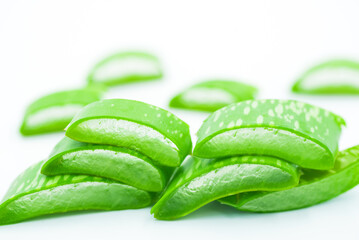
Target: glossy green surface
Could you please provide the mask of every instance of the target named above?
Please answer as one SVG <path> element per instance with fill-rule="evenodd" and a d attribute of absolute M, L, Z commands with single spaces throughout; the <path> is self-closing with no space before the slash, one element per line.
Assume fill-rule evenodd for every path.
<path fill-rule="evenodd" d="M 84 174 L 113 179 L 134 187 L 148 191 L 157 192 L 163 190 L 167 181 L 173 170 L 166 168 L 162 169 L 154 165 L 149 158 L 135 151 L 125 148 L 117 147 L 106 145 L 101 145 L 78 142 L 69 138 L 65 137 L 55 147 L 50 155 L 48 160 L 43 165 L 41 172 L 46 175 L 71 174 Z"/>
<path fill-rule="evenodd" d="M 169 186 L 160 199 L 153 207 L 151 211 L 157 219 L 169 220 L 182 217 L 194 211 L 204 205 L 220 198 L 242 192 L 264 190 L 280 190 L 295 186 L 299 180 L 299 174 L 296 166 L 281 160 L 275 158 L 258 156 L 244 156 L 221 159 L 203 159 L 192 157 L 187 158 L 183 165 L 179 168 Z"/>
<path fill-rule="evenodd" d="M 257 92 L 256 88 L 250 85 L 235 81 L 221 80 L 210 80 L 212 81 L 207 81 L 196 84 L 188 88 L 174 97 L 170 102 L 170 107 L 188 109 L 199 110 L 204 111 L 208 111 L 212 112 L 232 103 L 252 99 L 254 98 Z"/>
<path fill-rule="evenodd" d="M 90 104 L 84 108 L 76 115 L 67 128 L 66 135 L 71 138 L 78 141 L 91 143 L 112 145 L 136 150 L 149 157 L 158 164 L 172 167 L 179 166 L 185 157 L 191 152 L 192 144 L 188 125 L 171 113 L 158 107 L 141 102 L 131 100 L 119 99 L 110 99 L 100 101 Z"/>
<path fill-rule="evenodd" d="M 123 52 L 111 56 L 105 59 L 100 62 L 93 68 L 88 76 L 88 84 L 97 83 L 102 83 L 108 86 L 116 85 L 131 82 L 141 81 L 148 80 L 152 80 L 162 78 L 163 74 L 159 61 L 155 56 L 147 53 L 141 52 Z"/>
<path fill-rule="evenodd" d="M 299 185 L 293 188 L 286 190 L 274 192 L 254 192 L 235 195 L 220 200 L 220 202 L 234 207 L 240 210 L 259 212 L 270 212 L 291 210 L 311 206 L 326 201 L 335 197 L 359 184 L 359 146 L 355 146 L 339 153 L 336 162 L 334 169 L 326 171 L 310 170 L 303 170 L 303 175 L 301 176 Z"/>
<path fill-rule="evenodd" d="M 88 104 L 101 99 L 102 91 L 92 88 L 85 89 L 73 90 L 57 92 L 40 98 L 29 105 L 26 111 L 20 131 L 24 135 L 31 135 L 59 131 L 63 131 L 65 127 L 69 124 L 71 120 L 81 108 Z"/>
<path fill-rule="evenodd" d="M 43 162 L 39 162 L 29 168 L 23 173 L 15 179 L 2 201 L 0 205 L 0 225 L 14 223 L 39 216 L 50 214 L 83 210 L 109 210 L 132 209 L 145 207 L 151 204 L 151 196 L 148 192 L 110 180 L 102 178 L 83 175 L 60 175 L 51 177 L 40 174 L 40 170 Z"/>
<path fill-rule="evenodd" d="M 251 100 L 229 105 L 215 112 L 206 119 L 197 133 L 198 139 L 194 150 L 193 155 L 206 158 L 214 158 L 239 155 L 264 155 L 276 157 L 289 161 L 305 168 L 318 169 L 331 169 L 334 165 L 334 159 L 337 153 L 338 147 L 338 142 L 341 132 L 342 125 L 345 124 L 344 120 L 338 116 L 324 109 L 308 104 L 292 100 Z"/>
<path fill-rule="evenodd" d="M 295 83 L 292 88 L 293 92 L 301 93 L 314 94 L 359 94 L 359 63 L 351 60 L 337 59 L 339 60 L 334 60 L 328 61 L 313 67 L 304 73 Z"/>

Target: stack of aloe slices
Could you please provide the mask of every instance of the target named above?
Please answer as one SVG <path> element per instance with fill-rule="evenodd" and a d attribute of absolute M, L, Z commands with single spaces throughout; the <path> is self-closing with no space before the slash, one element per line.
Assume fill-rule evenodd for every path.
<path fill-rule="evenodd" d="M 174 219 L 182 217 L 210 202 L 216 200 L 241 210 L 264 212 L 289 210 L 309 206 L 332 198 L 359 184 L 359 146 L 344 151 L 338 154 L 338 142 L 344 120 L 338 116 L 324 109 L 300 102 L 291 100 L 251 100 L 230 105 L 217 111 L 206 119 L 198 132 L 198 139 L 193 153 L 194 157 L 188 158 L 176 173 L 172 181 L 166 191 L 152 209 L 154 216 L 159 219 Z"/>
<path fill-rule="evenodd" d="M 185 109 L 205 111 L 212 112 L 217 110 L 227 105 L 237 102 L 254 99 L 258 91 L 256 87 L 243 83 L 237 81 L 223 80 L 209 80 L 194 85 L 188 88 L 181 92 L 171 99 L 169 106 L 175 108 L 180 108 Z"/>
<path fill-rule="evenodd" d="M 110 210 L 146 207 L 156 200 L 156 196 L 164 189 L 175 168 L 179 166 L 187 155 L 191 152 L 192 144 L 188 125 L 171 113 L 152 105 L 137 101 L 120 99 L 110 99 L 95 102 L 86 106 L 73 118 L 66 131 L 66 137 L 56 145 L 48 160 L 37 164 L 27 170 L 14 181 L 0 206 L 0 224 L 7 224 L 46 214 L 79 210 L 95 209 Z"/>

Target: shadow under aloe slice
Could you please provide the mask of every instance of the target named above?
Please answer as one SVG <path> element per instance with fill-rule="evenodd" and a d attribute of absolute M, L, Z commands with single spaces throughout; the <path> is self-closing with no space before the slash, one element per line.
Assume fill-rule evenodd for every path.
<path fill-rule="evenodd" d="M 222 159 L 202 159 L 193 157 L 189 157 L 178 170 L 170 184 L 160 199 L 153 207 L 151 211 L 157 219 L 167 220 L 176 219 L 185 216 L 206 204 L 217 199 L 237 193 L 249 191 L 257 191 L 260 189 L 268 191 L 280 190 L 295 186 L 299 180 L 299 174 L 296 166 L 281 160 L 275 158 L 259 156 L 242 156 Z"/>
<path fill-rule="evenodd" d="M 156 167 L 149 158 L 135 151 L 124 148 L 105 145 L 100 145 L 78 142 L 66 137 L 56 145 L 49 158 L 42 167 L 41 173 L 47 175 L 70 174 L 81 174 L 92 175 L 112 179 L 147 191 L 156 192 L 162 191 L 166 183 L 173 170 L 167 167 Z"/>
<path fill-rule="evenodd" d="M 336 159 L 335 167 L 331 170 L 323 171 L 303 169 L 303 174 L 300 179 L 299 185 L 293 188 L 281 191 L 271 192 L 249 192 L 227 197 L 219 200 L 221 203 L 232 206 L 240 210 L 256 212 L 272 212 L 292 210 L 311 206 L 331 199 L 345 192 L 359 184 L 359 145 L 340 152 Z"/>
<path fill-rule="evenodd" d="M 9 224 L 44 215 L 74 211 L 87 210 L 113 210 L 142 208 L 151 204 L 152 198 L 151 194 L 145 191 L 107 179 L 83 175 L 70 175 L 46 176 L 40 173 L 43 162 L 39 162 L 29 168 L 23 173 L 15 179 L 2 201 L 0 205 L 0 225 Z"/>
<path fill-rule="evenodd" d="M 337 153 L 339 139 L 342 125 L 345 124 L 343 119 L 336 115 L 318 107 L 292 100 L 252 100 L 229 105 L 215 112 L 206 119 L 198 132 L 198 139 L 193 154 L 198 157 L 209 158 L 214 158 L 241 155 L 266 155 L 280 158 L 306 168 L 317 169 L 331 169 L 334 165 L 334 158 Z"/>
<path fill-rule="evenodd" d="M 145 103 L 131 100 L 119 99 L 110 99 L 100 101 L 90 104 L 81 110 L 74 118 L 67 128 L 66 136 L 78 141 L 98 144 L 102 144 L 128 148 L 139 152 L 147 156 L 157 164 L 172 167 L 179 166 L 183 160 L 191 151 L 192 144 L 188 125 L 171 113 L 167 111 Z"/>

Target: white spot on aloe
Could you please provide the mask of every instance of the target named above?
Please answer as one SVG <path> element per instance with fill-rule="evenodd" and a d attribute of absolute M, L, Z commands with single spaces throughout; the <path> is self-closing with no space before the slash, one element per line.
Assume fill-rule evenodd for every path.
<path fill-rule="evenodd" d="M 275 115 L 273 110 L 271 109 L 269 109 L 268 112 L 269 116 L 274 117 Z"/>
<path fill-rule="evenodd" d="M 272 121 L 270 121 L 269 124 L 270 126 L 274 126 L 276 124 Z"/>
<path fill-rule="evenodd" d="M 159 114 L 158 112 L 157 117 L 160 118 L 161 116 L 160 112 Z"/>
<path fill-rule="evenodd" d="M 208 127 L 205 132 L 205 134 L 208 134 L 210 130 L 210 127 Z"/>
<path fill-rule="evenodd" d="M 297 121 L 294 122 L 294 127 L 296 130 L 299 129 L 299 122 Z"/>
<path fill-rule="evenodd" d="M 183 137 L 183 133 L 180 133 L 179 137 L 182 138 Z"/>
<path fill-rule="evenodd" d="M 260 115 L 256 118 L 258 119 L 256 120 L 258 124 L 262 124 L 263 122 L 263 117 L 264 116 Z"/>
<path fill-rule="evenodd" d="M 258 106 L 258 102 L 257 101 L 253 101 L 251 105 L 253 107 L 251 108 L 256 108 Z"/>
<path fill-rule="evenodd" d="M 146 113 L 145 112 L 144 117 L 148 117 L 148 114 Z"/>
<path fill-rule="evenodd" d="M 224 124 L 223 120 L 221 123 L 220 121 L 219 127 L 222 127 Z"/>
<path fill-rule="evenodd" d="M 250 107 L 245 107 L 244 110 L 244 114 L 247 115 L 250 113 Z"/>
<path fill-rule="evenodd" d="M 314 132 L 315 131 L 313 127 L 311 127 L 310 130 L 313 134 Z"/>
<path fill-rule="evenodd" d="M 230 108 L 233 112 L 236 108 L 236 106 L 233 106 Z"/>
<path fill-rule="evenodd" d="M 214 116 L 213 122 L 216 122 L 220 116 L 221 112 L 219 111 L 217 111 Z"/>
<path fill-rule="evenodd" d="M 44 183 L 46 179 L 45 177 L 41 177 L 38 183 L 38 186 L 41 187 Z M 70 175 L 66 175 L 64 176 L 68 176 Z"/>
<path fill-rule="evenodd" d="M 72 181 L 80 181 L 88 177 L 85 175 L 76 175 L 78 176 L 74 176 L 72 179 Z"/>
<path fill-rule="evenodd" d="M 228 124 L 228 128 L 231 128 L 235 126 L 235 122 L 233 121 L 232 121 Z"/>
<path fill-rule="evenodd" d="M 283 105 L 282 104 L 278 104 L 275 108 L 275 112 L 276 112 L 278 116 L 281 116 L 283 112 Z"/>
<path fill-rule="evenodd" d="M 241 126 L 243 122 L 242 119 L 238 119 L 236 122 L 236 126 Z"/>
<path fill-rule="evenodd" d="M 281 166 L 282 164 L 283 163 L 279 160 L 277 160 L 277 166 Z"/>
<path fill-rule="evenodd" d="M 63 180 L 67 180 L 70 176 L 71 175 L 64 175 Z"/>

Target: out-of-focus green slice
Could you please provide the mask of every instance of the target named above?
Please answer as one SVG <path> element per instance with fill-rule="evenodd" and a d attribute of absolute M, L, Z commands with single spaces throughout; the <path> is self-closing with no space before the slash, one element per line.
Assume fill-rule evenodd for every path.
<path fill-rule="evenodd" d="M 206 111 L 214 111 L 232 103 L 253 99 L 257 93 L 257 89 L 253 86 L 242 83 L 236 81 L 220 80 L 212 80 L 199 83 L 192 86 L 180 93 L 176 96 L 170 101 L 170 107 L 188 109 Z"/>
<path fill-rule="evenodd" d="M 101 145 L 78 142 L 66 137 L 56 145 L 49 158 L 43 165 L 41 172 L 46 175 L 73 174 L 84 174 L 113 179 L 146 191 L 159 192 L 164 188 L 168 179 L 173 171 L 173 169 L 155 166 L 149 158 L 135 151 L 125 148 L 106 145 Z"/>
<path fill-rule="evenodd" d="M 121 99 L 107 99 L 90 104 L 84 108 L 76 115 L 67 128 L 66 135 L 75 140 L 82 142 L 110 145 L 128 148 L 139 152 L 149 157 L 157 164 L 167 166 L 174 167 L 179 166 L 185 157 L 191 152 L 192 144 L 188 125 L 173 114 L 165 110 L 152 105 L 137 101 Z"/>
<path fill-rule="evenodd" d="M 152 196 L 148 192 L 110 180 L 102 178 L 83 175 L 60 175 L 51 177 L 41 174 L 40 170 L 43 162 L 39 162 L 29 168 L 23 173 L 15 179 L 2 201 L 0 205 L 0 225 L 15 223 L 28 219 L 44 215 L 73 211 L 88 210 L 113 210 L 143 208 L 151 204 L 152 200 Z"/>
<path fill-rule="evenodd" d="M 348 60 L 333 60 L 317 65 L 305 72 L 296 82 L 293 86 L 292 89 L 293 92 L 301 93 L 314 94 L 359 94 L 359 62 Z"/>
<path fill-rule="evenodd" d="M 149 80 L 158 79 L 163 76 L 162 69 L 158 59 L 155 56 L 148 53 L 140 52 L 122 52 L 111 56 L 105 59 L 100 62 L 93 68 L 88 77 L 88 83 L 101 83 L 109 86 L 121 84 L 131 82 Z"/>
<path fill-rule="evenodd" d="M 331 199 L 345 192 L 359 184 L 359 145 L 348 149 L 339 153 L 336 161 L 334 169 L 326 171 L 310 170 L 304 169 L 298 186 L 290 189 L 274 192 L 250 192 L 227 197 L 220 200 L 221 203 L 229 205 L 243 211 L 264 212 L 271 212 L 291 210 L 311 206 Z"/>
<path fill-rule="evenodd" d="M 179 218 L 185 216 L 206 204 L 217 199 L 237 193 L 249 191 L 256 191 L 266 189 L 266 191 L 280 190 L 295 186 L 299 180 L 299 174 L 296 166 L 281 160 L 274 158 L 262 156 L 242 156 L 222 159 L 201 159 L 193 157 L 188 158 L 175 174 L 175 175 L 169 186 L 160 199 L 153 207 L 151 211 L 157 219 L 169 220 Z"/>
<path fill-rule="evenodd" d="M 24 135 L 31 135 L 59 131 L 63 131 L 64 129 L 70 122 L 79 110 L 88 104 L 101 99 L 102 94 L 102 90 L 98 90 L 93 88 L 85 88 L 87 89 L 71 90 L 58 92 L 42 97 L 34 102 L 27 108 L 20 131 Z"/>
<path fill-rule="evenodd" d="M 342 125 L 345 124 L 344 120 L 338 116 L 324 109 L 308 104 L 292 100 L 250 100 L 229 105 L 219 110 L 212 114 L 206 119 L 197 133 L 198 139 L 193 154 L 198 157 L 209 158 L 214 158 L 241 155 L 266 155 L 280 158 L 306 168 L 317 169 L 331 169 L 334 165 L 334 161 L 338 148 L 338 143 L 341 132 Z"/>

